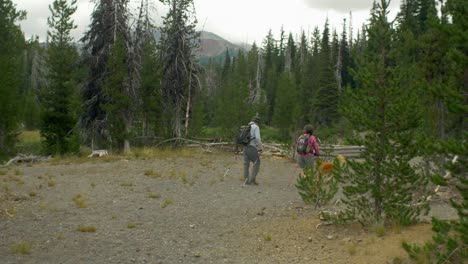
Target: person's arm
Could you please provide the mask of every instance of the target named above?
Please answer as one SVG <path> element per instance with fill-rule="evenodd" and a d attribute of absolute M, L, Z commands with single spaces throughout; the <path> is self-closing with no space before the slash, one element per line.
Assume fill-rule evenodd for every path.
<path fill-rule="evenodd" d="M 263 147 L 260 134 L 260 130 L 258 126 L 258 124 L 255 128 L 254 132 L 255 134 L 255 138 L 254 140 L 256 141 L 257 149 L 260 151 L 264 150 L 263 149 Z"/>
<path fill-rule="evenodd" d="M 320 150 L 315 136 L 312 136 L 311 144 L 311 148 L 313 149 L 316 156 L 319 156 L 320 154 Z"/>

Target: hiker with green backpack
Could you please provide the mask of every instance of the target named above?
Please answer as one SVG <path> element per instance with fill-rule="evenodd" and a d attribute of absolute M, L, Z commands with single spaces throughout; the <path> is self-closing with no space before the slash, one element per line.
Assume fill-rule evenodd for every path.
<path fill-rule="evenodd" d="M 301 176 L 305 178 L 304 171 L 305 168 L 310 167 L 314 165 L 315 157 L 320 155 L 320 151 L 318 143 L 316 138 L 313 134 L 313 129 L 311 125 L 306 125 L 303 130 L 304 133 L 297 139 L 296 143 L 297 157 L 297 161 L 298 165 L 301 169 Z"/>
<path fill-rule="evenodd" d="M 243 185 L 258 185 L 256 178 L 260 168 L 260 156 L 263 150 L 263 147 L 260 134 L 260 130 L 259 126 L 260 122 L 260 118 L 256 115 L 247 126 L 242 126 L 238 138 L 238 143 L 244 145 L 243 153 L 244 161 L 244 180 Z M 252 173 L 250 173 L 250 163 L 253 163 Z"/>

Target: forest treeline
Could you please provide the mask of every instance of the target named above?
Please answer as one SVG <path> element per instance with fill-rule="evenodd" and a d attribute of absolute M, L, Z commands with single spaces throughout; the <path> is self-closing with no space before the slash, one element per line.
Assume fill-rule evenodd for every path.
<path fill-rule="evenodd" d="M 370 11 L 369 22 L 358 29 L 351 28 L 351 21 L 343 20 L 342 29 L 330 28 L 328 21 L 311 32 L 300 32 L 299 37 L 280 29 L 278 38 L 270 31 L 261 44 L 254 43 L 248 51 L 240 50 L 234 56 L 227 49 L 224 60 L 213 59 L 203 65 L 198 63 L 195 55 L 199 46 L 199 33 L 195 30 L 197 22 L 194 3 L 187 0 L 164 0 L 170 11 L 162 18 L 152 17 L 151 0 L 142 0 L 136 11 L 130 8 L 128 0 L 96 0 L 89 27 L 78 48 L 70 33 L 76 26 L 71 18 L 77 7 L 76 1 L 56 0 L 50 7 L 47 42 L 40 44 L 35 36 L 26 41 L 17 23 L 27 15 L 25 11 L 16 9 L 12 2 L 5 0 L 2 4 L 1 28 L 2 34 L 1 57 L 2 61 L 0 146 L 3 152 L 13 152 L 18 128 L 39 129 L 45 141 L 44 151 L 50 153 L 76 152 L 81 144 L 99 148 L 108 148 L 117 151 L 129 150 L 133 139 L 214 136 L 230 140 L 237 134 L 237 128 L 259 114 L 264 124 L 276 131 L 274 139 L 287 141 L 305 124 L 310 123 L 324 137 L 342 137 L 356 131 L 365 131 L 366 127 L 357 128 L 351 116 L 367 113 L 352 112 L 349 107 L 355 96 L 354 104 L 372 103 L 379 94 L 371 89 L 381 84 L 376 75 L 379 64 L 369 68 L 370 62 L 383 44 L 386 50 L 385 73 L 382 77 L 395 91 L 381 95 L 390 103 L 401 100 L 412 106 L 394 110 L 403 116 L 416 115 L 419 129 L 428 136 L 443 139 L 450 137 L 461 138 L 466 128 L 467 65 L 466 52 L 466 4 L 462 1 L 407 0 L 402 2 L 400 11 L 394 21 L 388 21 L 387 11 L 379 18 L 387 21 L 386 25 L 377 25 L 374 18 L 382 8 L 382 3 L 376 2 Z M 159 30 L 161 37 L 155 40 L 155 30 Z M 365 93 L 363 86 L 371 86 Z"/>

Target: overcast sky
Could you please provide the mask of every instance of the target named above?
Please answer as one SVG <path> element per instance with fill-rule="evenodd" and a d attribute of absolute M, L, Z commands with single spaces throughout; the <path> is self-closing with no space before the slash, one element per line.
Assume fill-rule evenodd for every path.
<path fill-rule="evenodd" d="M 312 31 L 316 25 L 321 30 L 328 16 L 331 26 L 341 32 L 344 17 L 349 21 L 349 12 L 352 11 L 352 17 L 354 32 L 369 18 L 369 11 L 374 0 L 235 0 L 194 0 L 198 20 L 200 29 L 212 32 L 234 43 L 246 42 L 251 43 L 255 41 L 260 44 L 270 29 L 277 38 L 282 26 L 287 33 L 292 32 L 296 37 L 303 29 L 306 33 Z M 44 41 L 47 30 L 47 18 L 50 14 L 48 7 L 54 0 L 13 0 L 18 9 L 28 11 L 27 19 L 20 23 L 27 39 L 36 34 Z M 78 27 L 72 34 L 77 41 L 89 27 L 90 15 L 94 7 L 94 0 L 78 0 L 78 8 L 73 18 Z M 157 12 L 154 16 L 154 21 L 158 24 L 167 10 L 159 1 L 154 0 Z M 399 8 L 400 0 L 392 0 L 390 17 L 394 17 Z M 134 7 L 140 0 L 130 0 Z"/>

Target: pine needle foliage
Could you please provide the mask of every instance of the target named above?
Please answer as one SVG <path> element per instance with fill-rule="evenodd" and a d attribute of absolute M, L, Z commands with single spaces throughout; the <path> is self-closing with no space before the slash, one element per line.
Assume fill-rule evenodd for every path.
<path fill-rule="evenodd" d="M 76 28 L 71 17 L 77 9 L 76 0 L 68 4 L 66 0 L 55 0 L 49 8 L 52 14 L 48 19 L 50 43 L 47 60 L 49 85 L 41 91 L 42 118 L 41 129 L 41 134 L 45 139 L 44 145 L 46 153 L 55 154 L 63 154 L 71 152 L 78 152 L 79 148 L 79 139 L 77 131 L 74 129 L 78 120 L 76 111 L 78 104 L 78 86 L 76 80 L 77 78 L 79 55 L 76 49 L 72 44 L 71 30 Z"/>
<path fill-rule="evenodd" d="M 23 35 L 20 28 L 17 23 L 26 17 L 26 12 L 17 10 L 15 4 L 10 0 L 2 0 L 0 4 L 0 74 L 0 116 L 1 120 L 0 125 L 0 158 L 10 155 L 16 140 L 16 136 L 15 131 L 18 127 L 19 97 L 18 99 L 20 81 L 19 74 L 22 51 L 25 45 Z"/>
<path fill-rule="evenodd" d="M 450 164 L 448 167 L 454 178 L 445 184 L 452 188 L 455 186 L 457 190 L 459 199 L 451 199 L 451 205 L 457 210 L 458 218 L 450 221 L 446 221 L 433 217 L 432 220 L 432 229 L 435 234 L 432 241 L 426 242 L 422 247 L 405 241 L 401 244 L 407 252 L 411 259 L 418 261 L 422 258 L 432 263 L 465 263 L 468 259 L 468 213 L 466 209 L 468 206 L 468 180 L 466 176 L 468 145 L 466 141 L 467 133 L 464 136 L 465 140 L 460 141 L 452 139 L 445 143 L 444 146 L 452 155 L 457 155 L 458 158 L 454 164 Z"/>
<path fill-rule="evenodd" d="M 371 14 L 370 24 L 367 29 L 368 39 L 367 48 L 362 56 L 358 57 L 353 75 L 356 81 L 356 89 L 347 89 L 345 97 L 349 99 L 342 104 L 342 113 L 357 132 L 357 136 L 349 140 L 352 145 L 363 145 L 367 147 L 367 151 L 362 154 L 362 160 L 350 160 L 344 170 L 342 179 L 345 209 L 345 218 L 356 220 L 364 225 L 377 222 L 392 223 L 403 225 L 408 225 L 415 222 L 423 211 L 428 209 L 425 199 L 428 178 L 424 177 L 417 163 L 413 159 L 418 153 L 419 128 L 421 120 L 421 108 L 418 104 L 417 95 L 414 90 L 406 87 L 401 81 L 403 76 L 410 74 L 403 68 L 399 67 L 393 55 L 393 40 L 394 33 L 392 25 L 387 19 L 388 1 L 382 0 L 379 4 L 375 4 Z"/>
<path fill-rule="evenodd" d="M 197 22 L 195 15 L 195 8 L 192 0 L 159 0 L 164 4 L 168 6 L 169 10 L 167 14 L 163 19 L 163 25 L 159 28 L 161 32 L 161 38 L 159 44 L 161 60 L 162 82 L 162 100 L 165 112 L 163 118 L 165 121 L 166 135 L 179 138 L 187 136 L 188 132 L 188 126 L 192 111 L 193 103 L 199 87 L 199 82 L 198 78 L 199 68 L 195 60 L 195 51 L 199 45 L 199 33 L 195 29 Z"/>
<path fill-rule="evenodd" d="M 306 204 L 313 204 L 317 208 L 327 204 L 334 197 L 338 190 L 338 179 L 335 173 L 324 173 L 320 168 L 322 163 L 319 159 L 316 163 L 316 165 L 305 169 L 304 172 L 305 177 L 298 176 L 296 186 L 301 197 Z M 338 160 L 334 160 L 333 167 L 339 169 L 340 166 Z"/>

